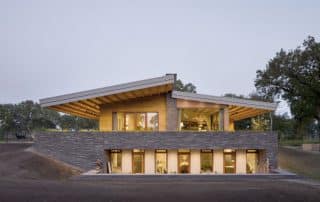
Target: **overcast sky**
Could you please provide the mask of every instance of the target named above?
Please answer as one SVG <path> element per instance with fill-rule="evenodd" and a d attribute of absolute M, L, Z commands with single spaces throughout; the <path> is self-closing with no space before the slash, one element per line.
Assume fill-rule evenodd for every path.
<path fill-rule="evenodd" d="M 225 93 L 248 94 L 254 90 L 254 81 L 257 69 L 262 69 L 280 48 L 292 49 L 299 45 L 309 35 L 315 36 L 318 42 L 320 35 L 320 1 L 269 0 L 262 3 L 255 1 L 191 1 L 184 0 L 180 1 L 133 1 L 98 1 L 88 0 L 64 1 L 0 0 L 0 103 L 17 103 L 23 100 L 30 99 L 37 101 L 42 98 L 153 77 L 161 76 L 167 73 L 177 73 L 179 78 L 195 84 L 199 93 L 221 95 Z"/>

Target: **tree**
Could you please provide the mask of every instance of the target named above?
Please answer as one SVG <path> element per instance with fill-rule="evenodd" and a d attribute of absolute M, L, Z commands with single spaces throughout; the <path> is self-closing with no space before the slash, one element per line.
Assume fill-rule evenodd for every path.
<path fill-rule="evenodd" d="M 196 93 L 196 86 L 194 84 L 190 83 L 184 84 L 179 78 L 175 83 L 175 90 L 183 92 L 187 92 Z"/>
<path fill-rule="evenodd" d="M 36 130 L 41 130 L 62 128 L 68 130 L 77 130 L 84 129 L 89 130 L 98 128 L 98 124 L 96 120 L 92 120 L 68 115 L 62 115 L 59 113 L 50 109 L 42 108 L 39 104 L 32 101 L 25 101 L 18 104 L 8 104 L 0 105 L 0 136 L 4 134 L 16 134 L 16 136 L 24 136 L 31 133 Z"/>
<path fill-rule="evenodd" d="M 298 136 L 301 138 L 309 124 L 316 122 L 319 128 L 320 120 L 320 43 L 317 43 L 313 37 L 309 36 L 303 43 L 302 46 L 290 51 L 285 51 L 282 49 L 277 53 L 275 57 L 270 60 L 264 70 L 258 70 L 255 82 L 255 85 L 259 94 L 269 99 L 278 99 L 280 98 L 285 100 L 289 103 L 291 111 L 296 121 L 296 126 L 295 130 Z"/>

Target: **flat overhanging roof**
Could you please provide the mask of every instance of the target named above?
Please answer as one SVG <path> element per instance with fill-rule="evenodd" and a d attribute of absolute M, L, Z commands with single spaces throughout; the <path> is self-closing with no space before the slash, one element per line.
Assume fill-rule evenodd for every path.
<path fill-rule="evenodd" d="M 203 108 L 211 108 L 228 107 L 229 111 L 229 118 L 235 121 L 267 113 L 268 112 L 275 111 L 277 107 L 276 103 L 267 102 L 244 99 L 228 97 L 220 96 L 216 96 L 200 94 L 184 92 L 176 91 L 172 91 L 172 97 L 178 99 L 177 104 L 178 102 L 178 107 L 185 108 L 186 104 L 184 103 L 187 101 L 191 101 L 193 105 L 199 108 L 203 105 Z M 194 104 L 195 102 L 202 103 L 201 105 Z M 202 104 L 206 102 L 206 105 Z M 190 106 L 187 107 L 190 108 Z"/>

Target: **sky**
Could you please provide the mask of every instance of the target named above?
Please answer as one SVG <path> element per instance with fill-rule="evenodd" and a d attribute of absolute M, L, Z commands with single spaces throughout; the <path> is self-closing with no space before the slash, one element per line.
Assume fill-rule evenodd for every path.
<path fill-rule="evenodd" d="M 320 40 L 320 1 L 275 0 L 263 1 L 226 1 L 202 0 L 192 1 L 184 0 L 138 1 L 134 0 L 122 1 L 101 1 L 89 0 L 85 1 L 7 0 L 0 0 L 0 103 L 18 103 L 24 100 L 38 101 L 43 98 L 143 79 L 161 76 L 167 73 L 177 73 L 179 78 L 186 82 L 193 82 L 197 87 L 198 93 L 217 95 L 231 93 L 247 95 L 255 90 L 254 81 L 257 69 L 264 69 L 268 61 L 282 48 L 286 50 L 297 48 L 309 34 Z M 289 109 L 282 103 L 277 111 L 285 112 Z"/>

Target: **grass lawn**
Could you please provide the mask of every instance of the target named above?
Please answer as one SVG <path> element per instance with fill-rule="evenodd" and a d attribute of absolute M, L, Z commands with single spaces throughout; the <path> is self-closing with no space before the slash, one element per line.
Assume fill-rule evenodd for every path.
<path fill-rule="evenodd" d="M 295 139 L 291 140 L 280 140 L 279 143 L 281 146 L 300 146 L 304 143 L 308 144 L 309 143 L 320 143 L 320 141 L 318 140 L 300 140 Z"/>
<path fill-rule="evenodd" d="M 320 181 L 320 153 L 315 153 L 302 151 L 302 150 L 283 147 L 279 147 L 278 163 L 280 168 L 288 170 L 298 174 L 304 176 Z"/>

